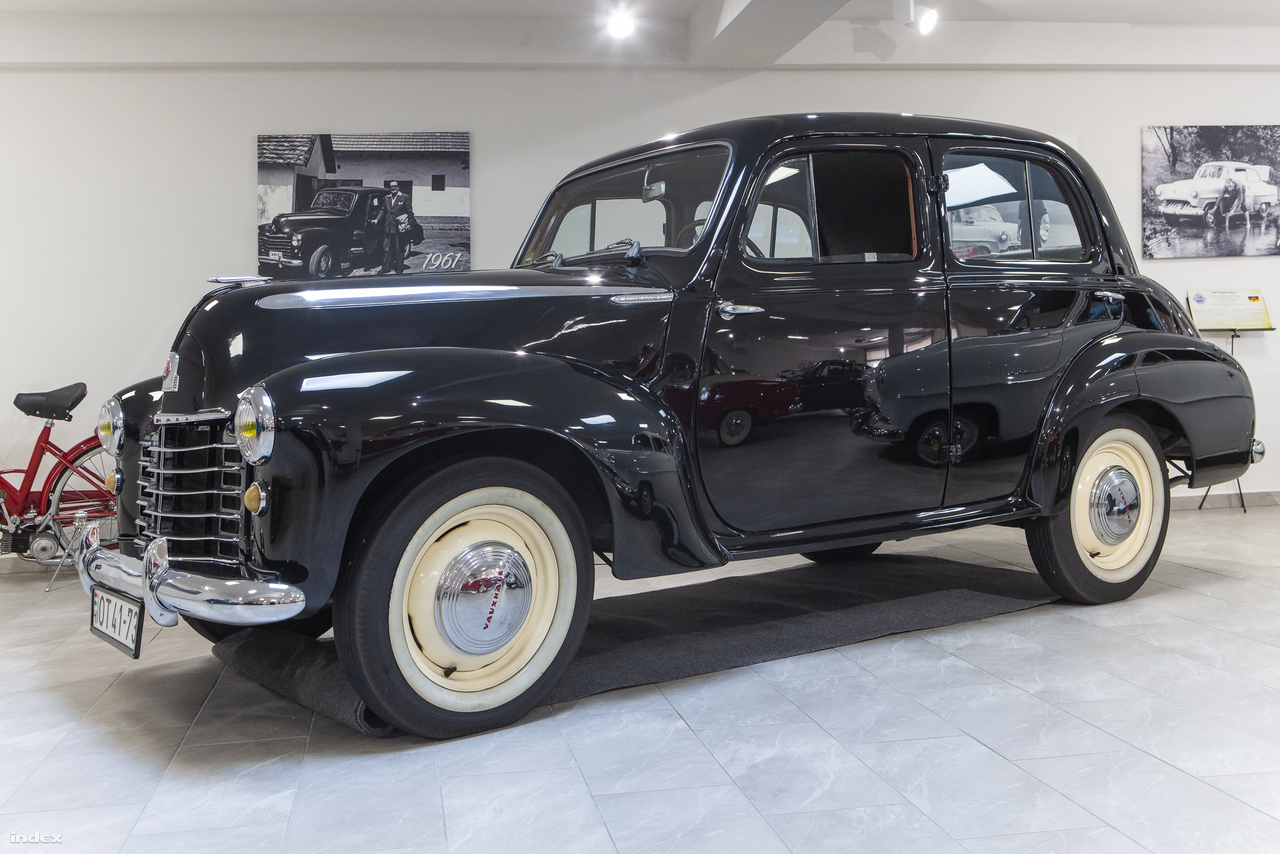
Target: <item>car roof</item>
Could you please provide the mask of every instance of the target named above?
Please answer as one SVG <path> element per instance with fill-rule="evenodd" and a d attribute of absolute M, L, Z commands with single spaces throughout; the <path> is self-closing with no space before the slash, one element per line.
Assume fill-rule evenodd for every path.
<path fill-rule="evenodd" d="M 967 119 L 917 115 L 906 113 L 853 113 L 830 112 L 782 114 L 752 117 L 714 124 L 674 134 L 593 160 L 570 173 L 561 183 L 610 164 L 659 152 L 672 147 L 703 143 L 727 143 L 732 147 L 733 170 L 751 169 L 771 146 L 781 141 L 825 134 L 836 135 L 946 137 L 971 138 L 997 142 L 1013 142 L 1042 147 L 1056 154 L 1077 171 L 1097 206 L 1112 257 L 1128 272 L 1137 272 L 1137 263 L 1105 188 L 1087 161 L 1069 146 L 1054 137 L 1026 128 Z"/>
<path fill-rule="evenodd" d="M 320 192 L 331 191 L 345 191 L 368 194 L 374 192 L 388 192 L 387 188 L 360 185 L 362 186 L 349 186 L 327 187 L 317 191 L 317 196 Z"/>
<path fill-rule="evenodd" d="M 776 140 L 827 133 L 835 134 L 887 136 L 953 136 L 976 137 L 1033 143 L 1067 151 L 1067 146 L 1046 134 L 1019 127 L 967 119 L 917 115 L 906 113 L 827 113 L 781 114 L 746 118 L 704 126 L 629 148 L 587 163 L 571 174 L 589 171 L 603 165 L 671 146 L 702 142 L 725 141 L 739 146 L 766 145 Z"/>

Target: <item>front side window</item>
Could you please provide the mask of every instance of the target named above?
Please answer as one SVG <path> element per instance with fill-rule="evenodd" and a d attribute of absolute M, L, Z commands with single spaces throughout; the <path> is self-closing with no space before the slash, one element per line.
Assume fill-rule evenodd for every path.
<path fill-rule="evenodd" d="M 945 198 L 950 247 L 953 257 L 964 262 L 979 259 L 1010 260 L 1030 259 L 1069 262 L 1085 261 L 1087 254 L 1082 237 L 1081 219 L 1074 204 L 1070 201 L 1062 180 L 1056 172 L 1037 162 L 1001 155 L 947 154 L 942 167 L 949 183 Z"/>
<path fill-rule="evenodd" d="M 747 257 L 775 260 L 804 259 L 830 263 L 859 263 L 912 260 L 918 251 L 913 175 L 906 159 L 890 150 L 857 150 L 818 152 L 784 160 L 771 168 L 757 199 L 742 246 Z"/>
<path fill-rule="evenodd" d="M 704 230 L 711 203 L 719 193 L 729 162 L 729 150 L 722 145 L 666 153 L 600 170 L 565 183 L 553 193 L 518 262 L 522 266 L 541 262 L 555 253 L 564 261 L 607 251 L 626 252 L 630 241 L 637 241 L 643 250 L 673 250 L 681 252 L 692 247 Z"/>

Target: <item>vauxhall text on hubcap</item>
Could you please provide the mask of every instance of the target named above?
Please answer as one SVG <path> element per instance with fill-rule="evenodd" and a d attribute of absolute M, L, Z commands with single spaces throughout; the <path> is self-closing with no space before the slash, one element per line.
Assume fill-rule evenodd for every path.
<path fill-rule="evenodd" d="M 490 541 L 476 544 L 465 549 L 451 561 L 441 574 L 435 596 L 435 612 L 444 640 L 459 653 L 482 656 L 501 648 L 519 632 L 529 614 L 532 602 L 531 579 L 529 568 L 519 552 L 502 543 Z"/>
<path fill-rule="evenodd" d="M 1090 499 L 1090 521 L 1094 532 L 1099 539 L 1108 544 L 1117 545 L 1130 536 L 1138 521 L 1141 508 L 1141 497 L 1139 488 L 1133 475 L 1120 466 L 1111 466 L 1103 471 L 1096 481 Z"/>

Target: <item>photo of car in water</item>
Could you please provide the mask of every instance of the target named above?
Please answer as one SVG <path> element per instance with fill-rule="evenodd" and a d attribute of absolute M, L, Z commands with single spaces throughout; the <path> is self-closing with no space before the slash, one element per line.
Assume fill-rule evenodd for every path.
<path fill-rule="evenodd" d="M 1280 165 L 1280 126 L 1150 126 L 1143 129 L 1142 158 L 1143 255 L 1148 258 L 1206 257 L 1277 254 L 1280 250 L 1280 228 L 1277 224 L 1277 187 L 1273 180 L 1273 170 Z"/>

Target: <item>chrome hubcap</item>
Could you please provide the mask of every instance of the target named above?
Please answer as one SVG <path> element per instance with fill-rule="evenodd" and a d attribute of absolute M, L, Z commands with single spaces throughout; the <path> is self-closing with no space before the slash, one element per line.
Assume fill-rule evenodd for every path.
<path fill-rule="evenodd" d="M 1131 534 L 1138 522 L 1141 504 L 1141 496 L 1135 479 L 1131 473 L 1119 466 L 1113 466 L 1104 470 L 1098 478 L 1092 491 L 1090 506 L 1090 520 L 1094 533 L 1101 541 L 1111 545 L 1116 545 L 1124 541 Z"/>
<path fill-rule="evenodd" d="M 436 620 L 444 640 L 457 651 L 469 655 L 482 655 L 493 652 L 507 643 L 519 632 L 530 612 L 532 601 L 531 576 L 523 557 L 515 550 L 500 542 L 483 542 L 468 547 L 453 558 L 441 574 L 435 597 Z"/>

